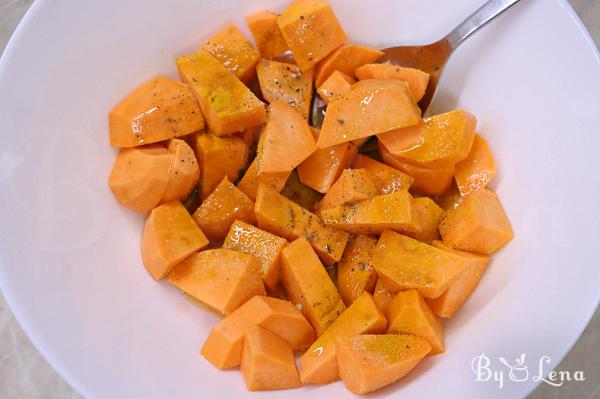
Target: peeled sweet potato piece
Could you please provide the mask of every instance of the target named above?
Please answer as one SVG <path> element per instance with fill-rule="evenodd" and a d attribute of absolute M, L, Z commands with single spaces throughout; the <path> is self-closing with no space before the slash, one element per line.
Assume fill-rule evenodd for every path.
<path fill-rule="evenodd" d="M 259 177 L 257 174 L 257 159 L 255 158 L 246 171 L 244 175 L 238 184 L 238 188 L 248 196 L 251 200 L 255 201 L 259 184 L 264 184 L 269 186 L 278 192 L 282 191 L 291 173 L 292 172 L 282 172 L 264 173 Z"/>
<path fill-rule="evenodd" d="M 227 316 L 249 299 L 256 295 L 266 295 L 262 279 L 259 262 L 254 256 L 226 249 L 211 249 L 195 253 L 173 267 L 167 279 L 170 283 L 195 299 Z"/>
<path fill-rule="evenodd" d="M 300 181 L 297 170 L 296 168 L 290 175 L 281 193 L 285 197 L 299 205 L 310 212 L 313 212 L 318 201 L 322 199 L 323 195 Z"/>
<path fill-rule="evenodd" d="M 370 79 L 396 79 L 404 81 L 407 83 L 415 101 L 419 102 L 426 92 L 429 80 L 429 74 L 418 69 L 404 67 L 387 63 L 382 63 L 378 64 L 369 64 L 358 67 L 355 71 L 356 77 L 361 80 Z"/>
<path fill-rule="evenodd" d="M 168 149 L 173 155 L 169 172 L 169 181 L 160 202 L 163 203 L 175 200 L 183 200 L 191 193 L 198 182 L 200 173 L 198 164 L 193 149 L 183 140 L 177 139 L 173 139 L 169 141 Z"/>
<path fill-rule="evenodd" d="M 324 81 L 319 85 L 317 91 L 322 100 L 326 103 L 329 103 L 336 100 L 351 91 L 352 84 L 356 81 L 353 78 L 340 71 L 336 70 Z"/>
<path fill-rule="evenodd" d="M 364 169 L 369 172 L 379 195 L 389 194 L 409 189 L 413 182 L 413 178 L 405 173 L 385 164 L 364 155 L 357 155 L 352 165 L 353 169 Z"/>
<path fill-rule="evenodd" d="M 110 145 L 117 147 L 132 147 L 149 144 L 187 135 L 204 128 L 204 120 L 199 106 L 191 90 L 184 83 L 162 76 L 158 76 L 136 89 L 110 111 L 109 118 Z"/>
<path fill-rule="evenodd" d="M 496 171 L 495 161 L 488 143 L 480 135 L 475 135 L 471 151 L 465 159 L 457 163 L 455 167 L 455 180 L 461 195 L 465 196 L 481 188 L 485 188 L 495 175 Z"/>
<path fill-rule="evenodd" d="M 352 204 L 370 199 L 377 195 L 377 190 L 370 172 L 365 169 L 345 169 L 320 202 L 318 207 L 320 211 L 342 205 Z"/>
<path fill-rule="evenodd" d="M 265 10 L 262 10 L 249 15 L 246 19 L 247 24 L 257 46 L 263 58 L 271 59 L 287 51 L 288 47 L 277 24 L 277 19 L 279 15 L 273 12 Z"/>
<path fill-rule="evenodd" d="M 445 214 L 444 210 L 439 207 L 434 201 L 427 197 L 422 197 L 420 198 L 414 198 L 411 203 L 412 211 L 412 215 L 416 231 L 407 233 L 410 236 L 418 240 L 426 243 L 430 243 L 439 237 L 439 232 L 438 227 Z"/>
<path fill-rule="evenodd" d="M 378 279 L 376 283 L 375 288 L 373 294 L 373 299 L 382 313 L 386 313 L 390 302 L 391 302 L 395 295 L 395 294 L 388 290 L 383 283 L 384 280 Z"/>
<path fill-rule="evenodd" d="M 353 77 L 356 69 L 362 65 L 371 63 L 382 57 L 384 54 L 382 51 L 369 47 L 353 44 L 345 44 L 338 48 L 318 63 L 315 67 L 315 83 L 316 87 L 320 87 L 332 74 L 336 70 Z"/>
<path fill-rule="evenodd" d="M 346 306 L 350 306 L 360 295 L 363 291 L 373 292 L 377 279 L 377 275 L 372 263 L 372 255 L 377 245 L 377 238 L 372 236 L 364 235 L 357 235 L 350 238 L 343 255 L 337 266 L 337 281 L 340 294 Z"/>

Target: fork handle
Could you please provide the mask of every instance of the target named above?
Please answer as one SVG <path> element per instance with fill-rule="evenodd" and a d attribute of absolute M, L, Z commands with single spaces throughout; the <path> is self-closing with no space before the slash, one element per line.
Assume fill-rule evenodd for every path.
<path fill-rule="evenodd" d="M 482 6 L 465 20 L 446 36 L 448 42 L 454 50 L 465 40 L 482 27 L 520 1 L 521 0 L 489 0 Z"/>

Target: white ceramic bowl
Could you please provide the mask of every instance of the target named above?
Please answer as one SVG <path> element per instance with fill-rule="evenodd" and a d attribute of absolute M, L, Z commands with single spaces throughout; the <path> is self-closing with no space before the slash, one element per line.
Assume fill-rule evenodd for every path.
<path fill-rule="evenodd" d="M 264 8 L 282 10 L 284 0 L 172 0 L 106 0 L 100 1 L 38 0 L 19 26 L 0 63 L 0 104 L 2 143 L 0 158 L 0 218 L 2 225 L 0 285 L 14 313 L 36 346 L 69 383 L 85 396 L 110 398 L 193 397 L 329 398 L 348 394 L 341 383 L 270 393 L 247 393 L 240 373 L 216 371 L 197 353 L 216 316 L 197 306 L 168 284 L 155 284 L 140 263 L 139 244 L 143 217 L 117 205 L 106 183 L 116 151 L 108 146 L 107 112 L 134 87 L 157 74 L 175 75 L 174 58 L 194 49 L 228 18 L 246 29 L 243 19 L 248 12 Z M 600 291 L 600 271 L 596 246 L 600 237 L 598 155 L 600 151 L 600 65 L 597 50 L 569 6 L 563 0 L 525 0 L 458 49 L 447 70 L 434 109 L 440 111 L 462 106 L 478 116 L 481 133 L 489 139 L 500 169 L 495 185 L 515 228 L 516 239 L 495 256 L 477 291 L 456 317 L 446 324 L 447 354 L 428 359 L 403 381 L 374 396 L 465 398 L 522 397 L 534 387 L 540 356 L 551 356 L 546 372 L 556 365 L 581 333 L 597 305 Z M 361 0 L 331 1 L 351 40 L 375 46 L 428 42 L 441 36 L 480 5 L 484 0 Z M 497 361 L 500 355 L 511 361 L 525 352 L 530 375 L 526 382 L 506 381 L 500 390 L 494 382 L 474 382 L 472 359 L 483 352 L 491 358 L 491 369 L 509 371 Z"/>

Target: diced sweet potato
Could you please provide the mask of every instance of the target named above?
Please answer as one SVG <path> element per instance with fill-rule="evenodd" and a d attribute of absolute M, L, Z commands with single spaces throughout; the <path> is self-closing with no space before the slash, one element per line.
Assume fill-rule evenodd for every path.
<path fill-rule="evenodd" d="M 387 324 L 386 319 L 377 306 L 368 292 L 363 292 L 346 311 L 339 316 L 336 320 L 309 348 L 300 358 L 300 377 L 303 383 L 309 383 L 322 384 L 331 382 L 339 379 L 336 352 L 337 343 L 339 339 L 359 334 L 380 333 L 385 331 Z"/>
<path fill-rule="evenodd" d="M 282 191 L 291 173 L 292 172 L 284 172 L 264 173 L 259 177 L 257 174 L 257 159 L 254 159 L 246 171 L 244 175 L 238 184 L 238 188 L 248 196 L 252 201 L 256 200 L 257 191 L 259 184 L 266 184 L 278 192 Z"/>
<path fill-rule="evenodd" d="M 393 292 L 414 288 L 418 290 L 424 297 L 435 298 L 441 295 L 456 279 L 466 266 L 464 260 L 460 257 L 387 229 L 381 236 L 373 256 L 373 264 L 382 283 L 389 290 Z"/>
<path fill-rule="evenodd" d="M 326 0 L 294 0 L 277 20 L 278 25 L 285 40 L 297 63 L 303 71 L 308 71 L 318 62 L 346 41 L 346 35 L 332 9 Z"/>
<path fill-rule="evenodd" d="M 351 238 L 348 243 L 341 259 L 337 266 L 337 279 L 339 291 L 343 301 L 348 307 L 365 291 L 372 293 L 377 280 L 377 275 L 372 263 L 372 255 L 377 243 L 377 238 L 365 235 L 358 235 Z"/>
<path fill-rule="evenodd" d="M 263 60 L 258 63 L 257 70 L 258 79 L 263 97 L 270 103 L 277 101 L 281 101 L 288 104 L 301 114 L 306 121 L 308 119 L 311 103 L 313 74 L 312 70 L 303 73 L 297 65 L 267 60 Z"/>
<path fill-rule="evenodd" d="M 198 51 L 179 58 L 176 60 L 178 70 L 181 77 L 191 88 L 199 103 L 207 123 L 213 133 L 219 136 L 235 133 L 262 124 L 266 118 L 266 110 L 264 104 L 232 73 L 218 60 L 205 51 Z"/>
<path fill-rule="evenodd" d="M 292 241 L 304 236 L 311 244 L 323 262 L 329 265 L 337 262 L 341 257 L 348 239 L 348 234 L 325 225 L 321 219 L 294 202 L 281 195 L 271 188 L 261 184 L 259 188 L 255 205 L 255 214 L 260 228 Z"/>
<path fill-rule="evenodd" d="M 281 281 L 291 302 L 297 304 L 302 312 L 314 327 L 317 335 L 320 336 L 336 319 L 345 309 L 344 305 L 337 289 L 329 277 L 323 266 L 310 244 L 305 238 L 301 237 L 284 248 L 281 254 Z"/>
<path fill-rule="evenodd" d="M 411 186 L 414 178 L 394 168 L 364 155 L 358 155 L 351 166 L 355 169 L 365 169 L 370 173 L 376 188 L 379 195 L 389 194 L 401 191 L 408 190 Z"/>
<path fill-rule="evenodd" d="M 277 19 L 279 15 L 270 11 L 264 10 L 253 13 L 246 18 L 247 24 L 257 46 L 263 58 L 271 59 L 287 51 L 288 47 L 277 24 Z"/>
<path fill-rule="evenodd" d="M 271 390 L 293 388 L 301 385 L 292 349 L 289 343 L 270 331 L 259 326 L 250 326 L 245 331 L 244 338 L 243 353 L 240 368 L 244 378 L 248 391 Z"/>
<path fill-rule="evenodd" d="M 473 115 L 462 110 L 457 110 L 427 118 L 417 125 L 404 128 L 380 134 L 377 137 L 391 154 L 408 163 L 427 168 L 442 168 L 451 167 L 468 156 L 472 146 L 476 130 L 476 120 Z"/>
<path fill-rule="evenodd" d="M 196 224 L 183 205 L 178 201 L 172 201 L 159 206 L 152 211 L 146 221 L 142 238 L 142 261 L 150 275 L 157 281 L 166 276 L 174 265 L 181 261 L 194 252 L 208 246 L 208 241 L 202 231 Z"/>
<path fill-rule="evenodd" d="M 297 170 L 296 168 L 290 175 L 281 193 L 285 197 L 296 203 L 310 212 L 313 212 L 318 201 L 322 199 L 323 195 L 300 181 Z"/>
<path fill-rule="evenodd" d="M 160 202 L 163 203 L 175 200 L 183 200 L 191 193 L 198 182 L 200 173 L 198 164 L 193 149 L 183 140 L 177 139 L 173 139 L 169 141 L 168 149 L 173 155 L 169 172 L 169 181 Z"/>
<path fill-rule="evenodd" d="M 412 212 L 412 198 L 407 191 L 401 191 L 396 193 L 379 196 L 363 201 L 353 205 L 342 205 L 320 211 L 320 216 L 326 224 L 345 231 L 360 234 L 380 234 L 384 231 L 390 229 L 402 232 L 415 232 L 417 227 Z"/>
<path fill-rule="evenodd" d="M 412 289 L 406 291 L 400 292 L 396 295 L 389 305 L 386 314 L 388 321 L 388 333 L 405 334 L 410 334 L 422 337 L 428 341 L 431 346 L 431 354 L 438 354 L 444 352 L 444 339 L 442 326 L 440 321 L 427 304 L 421 295 L 417 290 Z"/>
<path fill-rule="evenodd" d="M 206 198 L 193 214 L 194 219 L 202 229 L 211 242 L 219 244 L 223 242 L 232 224 L 235 220 L 240 220 L 251 224 L 256 223 L 256 219 L 254 215 L 254 203 L 240 190 L 225 177 L 213 192 Z"/>
<path fill-rule="evenodd" d="M 377 190 L 373 181 L 371 173 L 365 169 L 345 169 L 340 176 L 320 202 L 318 208 L 322 210 L 333 208 L 340 205 L 352 204 L 370 199 L 377 195 Z"/>
<path fill-rule="evenodd" d="M 280 267 L 280 254 L 287 241 L 282 238 L 239 220 L 236 220 L 231 226 L 223 244 L 223 248 L 230 249 L 256 256 L 261 263 L 261 268 L 264 284 L 268 288 L 274 292 L 279 281 Z"/>
<path fill-rule="evenodd" d="M 322 128 L 317 145 L 322 148 L 334 145 L 417 124 L 420 120 L 421 112 L 411 95 L 405 82 L 394 80 L 364 80 L 354 84 L 351 91 L 329 105 L 324 119 Z"/>
<path fill-rule="evenodd" d="M 224 369 L 239 366 L 241 362 L 244 332 L 250 325 L 258 325 L 274 333 L 289 343 L 293 350 L 304 349 L 314 342 L 315 336 L 313 328 L 298 309 L 288 301 L 264 296 L 258 295 L 250 299 L 226 317 L 215 324 L 201 349 L 201 354 L 217 368 Z"/>
<path fill-rule="evenodd" d="M 381 158 L 385 163 L 410 176 L 414 179 L 411 186 L 411 190 L 421 194 L 432 195 L 440 195 L 450 188 L 452 184 L 454 175 L 454 166 L 433 169 L 419 166 L 408 163 L 401 160 L 397 157 L 393 156 L 381 142 L 379 142 L 379 147 Z"/>
<path fill-rule="evenodd" d="M 439 237 L 439 232 L 438 227 L 445 214 L 444 210 L 439 207 L 434 201 L 427 197 L 423 197 L 413 199 L 411 204 L 414 223 L 416 227 L 416 231 L 411 233 L 406 234 L 416 239 L 427 243 L 431 243 L 435 239 Z"/>
<path fill-rule="evenodd" d="M 124 206 L 139 212 L 148 213 L 158 205 L 169 183 L 169 170 L 173 156 L 166 148 L 158 145 L 152 145 L 136 148 L 125 148 L 120 151 L 116 159 L 108 182 L 111 190 L 118 201 Z"/>
<path fill-rule="evenodd" d="M 162 141 L 186 135 L 202 129 L 204 125 L 204 120 L 199 106 L 191 90 L 183 83 L 163 76 L 159 76 L 147 82 L 132 92 L 109 113 L 109 123 L 110 145 L 117 147 L 133 147 Z"/>
<path fill-rule="evenodd" d="M 489 255 L 495 252 L 510 241 L 514 236 L 511 224 L 496 194 L 489 190 L 482 188 L 465 197 L 463 201 L 456 209 L 449 211 L 439 227 L 444 243 L 452 248 Z"/>
<path fill-rule="evenodd" d="M 326 57 L 317 64 L 314 69 L 315 73 L 315 86 L 320 87 L 332 74 L 336 70 L 353 77 L 356 69 L 363 65 L 371 63 L 382 57 L 385 54 L 381 51 L 373 48 L 352 44 L 347 44 L 341 46 Z"/>
<path fill-rule="evenodd" d="M 370 79 L 396 79 L 404 81 L 407 83 L 415 101 L 419 102 L 426 92 L 429 80 L 429 74 L 418 69 L 403 67 L 387 63 L 383 63 L 379 64 L 369 64 L 358 67 L 355 71 L 356 77 L 361 80 Z"/>
<path fill-rule="evenodd" d="M 337 357 L 340 377 L 348 389 L 356 394 L 362 395 L 374 391 L 399 380 L 414 368 L 430 350 L 430 344 L 422 338 L 413 335 L 399 334 L 386 334 L 384 335 L 358 335 L 340 340 L 337 346 Z"/>
<path fill-rule="evenodd" d="M 342 72 L 336 70 L 320 85 L 318 87 L 317 91 L 322 100 L 327 104 L 334 101 L 350 92 L 352 85 L 356 80 Z"/>
<path fill-rule="evenodd" d="M 390 302 L 391 302 L 395 295 L 395 294 L 388 290 L 383 283 L 381 279 L 378 279 L 373 293 L 373 299 L 382 313 L 386 313 Z"/>
<path fill-rule="evenodd" d="M 195 299 L 227 316 L 253 296 L 266 294 L 262 280 L 259 261 L 254 256 L 226 249 L 211 249 L 195 253 L 173 267 L 167 279 L 170 283 Z"/>
<path fill-rule="evenodd" d="M 294 108 L 281 101 L 275 101 L 270 104 L 269 118 L 259 140 L 257 158 L 257 170 L 258 176 L 267 173 L 290 172 L 317 149 L 313 135 L 307 122 Z"/>
<path fill-rule="evenodd" d="M 480 135 L 475 135 L 471 151 L 465 159 L 457 163 L 455 167 L 455 179 L 461 195 L 465 196 L 481 188 L 485 188 L 495 175 L 496 171 L 495 161 L 488 143 Z"/>
<path fill-rule="evenodd" d="M 225 176 L 231 181 L 236 181 L 240 173 L 246 165 L 248 156 L 248 147 L 241 138 L 236 136 L 220 137 L 204 132 L 195 135 L 192 140 L 194 149 L 199 166 L 200 172 L 200 181 L 201 199 L 206 199 L 214 190 Z"/>
<path fill-rule="evenodd" d="M 440 297 L 426 300 L 429 306 L 438 316 L 446 318 L 452 317 L 462 306 L 477 286 L 489 262 L 489 256 L 473 254 L 467 252 L 455 250 L 447 246 L 440 241 L 435 241 L 431 244 L 437 248 L 448 251 L 464 258 L 466 265 L 465 269 Z"/>

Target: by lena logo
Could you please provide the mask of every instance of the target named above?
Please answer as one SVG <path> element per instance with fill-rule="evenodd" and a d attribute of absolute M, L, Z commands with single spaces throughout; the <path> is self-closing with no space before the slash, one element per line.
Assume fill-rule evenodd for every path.
<path fill-rule="evenodd" d="M 525 352 L 510 363 L 505 357 L 498 357 L 497 364 L 492 365 L 492 361 L 485 353 L 481 353 L 473 358 L 471 365 L 472 370 L 475 375 L 475 382 L 495 382 L 499 390 L 503 388 L 506 380 L 514 382 L 524 382 L 530 380 L 534 382 L 543 382 L 556 387 L 562 386 L 565 382 L 574 381 L 580 382 L 585 380 L 584 371 L 578 370 L 573 372 L 569 371 L 553 371 L 547 372 L 546 368 L 547 364 L 551 362 L 550 356 L 546 355 L 540 357 L 537 362 L 536 367 L 531 374 L 527 364 Z"/>

